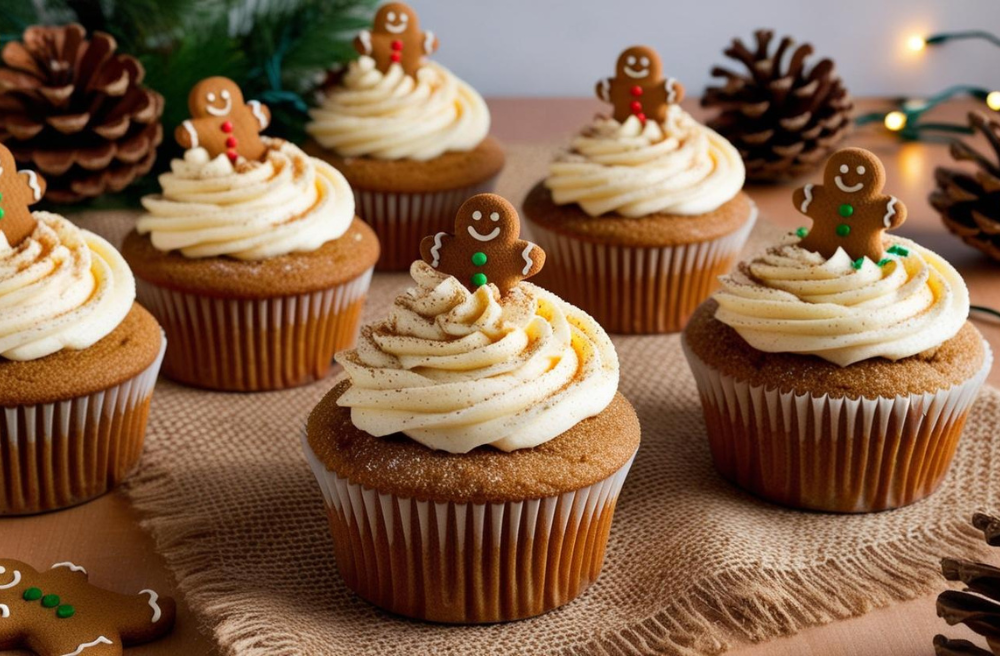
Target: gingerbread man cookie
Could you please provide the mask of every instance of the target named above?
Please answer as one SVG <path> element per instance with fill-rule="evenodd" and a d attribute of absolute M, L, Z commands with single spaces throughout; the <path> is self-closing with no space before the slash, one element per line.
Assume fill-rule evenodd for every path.
<path fill-rule="evenodd" d="M 813 220 L 813 226 L 807 231 L 800 229 L 799 234 L 804 236 L 800 243 L 803 248 L 819 253 L 829 259 L 841 247 L 859 266 L 866 257 L 876 263 L 882 263 L 884 254 L 883 231 L 899 227 L 906 220 L 906 206 L 893 196 L 882 194 L 886 176 L 883 165 L 873 153 L 860 148 L 846 148 L 836 152 L 828 160 L 825 168 L 823 185 L 808 184 L 794 192 L 793 201 L 799 211 Z"/>
<path fill-rule="evenodd" d="M 175 138 L 178 144 L 185 149 L 204 147 L 212 158 L 224 153 L 234 164 L 241 156 L 250 161 L 263 159 L 266 148 L 260 138 L 260 132 L 270 124 L 271 116 L 268 107 L 255 100 L 244 102 L 242 91 L 231 79 L 216 76 L 204 79 L 195 85 L 189 94 L 188 105 L 192 118 L 183 122 L 175 131 Z"/>
<path fill-rule="evenodd" d="M 12 153 L 5 147 L 0 144 L 0 230 L 10 247 L 16 247 L 33 233 L 37 224 L 28 207 L 42 199 L 46 189 L 45 179 L 33 171 L 27 170 L 18 171 Z"/>
<path fill-rule="evenodd" d="M 172 631 L 176 610 L 174 599 L 161 597 L 154 590 L 142 590 L 136 595 L 122 595 L 91 586 L 84 568 L 69 562 L 59 563 L 47 571 L 39 572 L 19 561 L 0 558 L 0 650 L 24 648 L 34 651 L 38 656 L 121 656 L 124 646 L 139 644 L 160 638 Z"/>
<path fill-rule="evenodd" d="M 596 86 L 597 97 L 614 105 L 614 119 L 623 124 L 630 116 L 636 116 L 644 125 L 648 117 L 661 124 L 665 119 L 669 105 L 681 102 L 684 96 L 684 87 L 673 78 L 663 79 L 662 74 L 662 65 L 658 54 L 651 48 L 644 46 L 633 46 L 622 52 L 617 60 L 615 77 L 602 80 Z"/>
<path fill-rule="evenodd" d="M 431 31 L 421 32 L 417 15 L 414 10 L 404 3 L 395 2 L 380 6 L 373 21 L 373 30 L 362 30 L 355 39 L 354 46 L 359 54 L 371 56 L 374 60 L 379 71 L 386 74 L 393 63 L 399 63 L 407 75 L 413 77 L 424 62 L 425 55 L 433 54 L 438 49 L 438 41 Z"/>
<path fill-rule="evenodd" d="M 473 196 L 460 207 L 456 216 L 456 233 L 452 235 L 443 232 L 423 239 L 420 246 L 422 259 L 436 269 L 455 277 L 473 291 L 484 284 L 493 283 L 503 295 L 522 280 L 537 274 L 544 266 L 545 252 L 533 243 L 519 239 L 520 225 L 518 214 L 513 205 L 498 195 L 485 193 Z"/>

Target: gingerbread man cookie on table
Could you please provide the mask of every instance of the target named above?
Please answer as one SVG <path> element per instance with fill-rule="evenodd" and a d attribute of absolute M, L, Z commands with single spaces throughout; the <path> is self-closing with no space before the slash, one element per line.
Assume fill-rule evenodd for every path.
<path fill-rule="evenodd" d="M 37 224 L 28 207 L 42 199 L 46 189 L 45 179 L 33 171 L 27 170 L 18 171 L 12 153 L 5 147 L 0 144 L 0 230 L 10 247 L 16 247 L 33 233 Z"/>
<path fill-rule="evenodd" d="M 235 164 L 240 157 L 253 161 L 262 159 L 266 149 L 259 135 L 270 123 L 271 117 L 268 107 L 255 100 L 244 102 L 242 91 L 238 85 L 228 78 L 216 76 L 204 79 L 195 85 L 189 93 L 188 106 L 192 118 L 183 122 L 175 131 L 175 139 L 180 146 L 186 149 L 201 147 L 206 149 L 212 158 L 224 153 Z"/>
<path fill-rule="evenodd" d="M 124 646 L 145 643 L 162 637 L 172 630 L 177 608 L 173 599 L 159 596 L 154 590 L 143 590 L 136 595 L 122 595 L 98 588 L 88 583 L 88 574 L 84 568 L 69 562 L 59 563 L 47 571 L 39 572 L 18 560 L 0 559 L 0 650 L 26 648 L 41 656 L 121 656 Z"/>
<path fill-rule="evenodd" d="M 419 20 L 414 10 L 404 3 L 394 2 L 380 6 L 373 21 L 373 30 L 362 30 L 354 40 L 354 46 L 359 54 L 371 56 L 375 60 L 376 68 L 384 74 L 388 71 L 392 64 L 399 63 L 406 74 L 412 77 L 423 64 L 425 56 L 434 53 L 438 47 L 438 41 L 431 31 L 422 32 L 419 27 Z"/>
<path fill-rule="evenodd" d="M 420 247 L 422 259 L 436 269 L 453 276 L 473 291 L 484 284 L 493 283 L 503 295 L 522 280 L 537 274 L 544 266 L 545 252 L 533 243 L 519 239 L 520 225 L 518 213 L 512 204 L 497 194 L 484 193 L 471 197 L 459 208 L 456 218 L 454 236 L 444 232 L 423 238 Z"/>
<path fill-rule="evenodd" d="M 818 253 L 829 259 L 842 247 L 859 269 L 865 258 L 882 265 L 886 250 L 883 240 L 884 231 L 899 227 L 907 218 L 906 206 L 894 196 L 882 194 L 886 178 L 883 164 L 872 152 L 859 148 L 845 148 L 831 155 L 825 166 L 823 185 L 808 184 L 794 192 L 793 201 L 798 211 L 812 219 L 814 225 L 807 231 L 801 228 L 798 234 L 803 237 L 799 246 Z"/>
<path fill-rule="evenodd" d="M 666 119 L 667 110 L 670 105 L 680 103 L 684 96 L 684 87 L 672 78 L 664 79 L 662 75 L 662 63 L 657 53 L 651 48 L 644 46 L 633 46 L 622 52 L 617 60 L 615 77 L 602 80 L 596 84 L 596 93 L 598 98 L 613 105 L 614 110 L 613 118 L 622 124 L 631 116 L 636 116 L 644 125 L 648 118 L 660 124 Z"/>

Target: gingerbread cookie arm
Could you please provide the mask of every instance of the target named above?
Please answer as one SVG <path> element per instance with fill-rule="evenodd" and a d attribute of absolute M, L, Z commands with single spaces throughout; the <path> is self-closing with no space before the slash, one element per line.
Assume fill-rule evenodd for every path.
<path fill-rule="evenodd" d="M 256 100 L 251 100 L 246 103 L 247 107 L 260 126 L 260 130 L 264 130 L 270 125 L 271 119 L 271 114 L 268 106 Z"/>
<path fill-rule="evenodd" d="M 883 227 L 886 229 L 893 229 L 898 227 L 904 223 L 907 217 L 907 208 L 900 200 L 893 196 L 884 196 L 879 199 L 878 209 L 882 214 Z"/>
<path fill-rule="evenodd" d="M 664 89 L 666 93 L 666 102 L 669 104 L 678 104 L 685 98 L 685 88 L 680 82 L 673 78 L 668 78 L 664 83 Z"/>
<path fill-rule="evenodd" d="M 114 595 L 107 607 L 113 608 L 113 622 L 123 642 L 130 645 L 158 639 L 172 630 L 176 615 L 176 603 L 172 598 L 160 596 L 156 591 L 148 589 L 142 591 L 137 595 Z"/>
<path fill-rule="evenodd" d="M 423 33 L 422 45 L 423 53 L 426 55 L 430 55 L 437 51 L 439 47 L 439 41 L 432 31 L 429 30 Z"/>
<path fill-rule="evenodd" d="M 190 120 L 184 120 L 175 130 L 175 141 L 185 150 L 198 147 L 199 141 L 197 132 Z"/>
<path fill-rule="evenodd" d="M 28 204 L 30 205 L 41 200 L 44 195 L 47 188 L 47 184 L 44 178 L 40 176 L 35 172 L 30 170 L 22 170 L 17 172 L 29 191 L 29 199 Z"/>
<path fill-rule="evenodd" d="M 361 30 L 354 39 L 353 44 L 354 47 L 357 52 L 362 55 L 371 56 L 373 51 L 371 32 L 368 30 Z"/>
<path fill-rule="evenodd" d="M 451 234 L 440 232 L 432 236 L 428 236 L 423 238 L 420 245 L 421 258 L 433 267 L 438 268 L 441 262 L 442 252 L 454 238 Z"/>
<path fill-rule="evenodd" d="M 795 190 L 793 194 L 793 203 L 796 209 L 802 214 L 811 218 L 815 219 L 816 208 L 823 204 L 824 188 L 820 185 L 815 185 L 811 183 Z"/>
<path fill-rule="evenodd" d="M 611 80 L 606 78 L 597 82 L 595 89 L 596 96 L 601 100 L 605 102 L 612 102 L 610 94 Z"/>
<path fill-rule="evenodd" d="M 529 278 L 540 272 L 544 265 L 545 261 L 545 252 L 535 244 L 531 242 L 519 239 L 516 243 L 516 248 L 520 251 L 523 265 L 521 272 L 522 278 Z"/>

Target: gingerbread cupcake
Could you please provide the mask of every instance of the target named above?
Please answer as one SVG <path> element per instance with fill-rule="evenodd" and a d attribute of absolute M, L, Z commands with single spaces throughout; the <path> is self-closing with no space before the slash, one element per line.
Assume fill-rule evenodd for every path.
<path fill-rule="evenodd" d="M 275 390 L 303 384 L 325 376 L 332 364 L 333 353 L 352 344 L 380 246 L 371 228 L 355 217 L 353 193 L 343 176 L 327 164 L 309 157 L 291 143 L 259 136 L 270 118 L 266 107 L 255 101 L 244 103 L 240 89 L 228 79 L 213 77 L 198 83 L 188 99 L 193 118 L 178 128 L 176 138 L 186 151 L 159 180 L 164 192 L 142 199 L 146 212 L 124 242 L 123 253 L 136 274 L 139 300 L 163 323 L 170 342 L 163 373 L 183 383 L 216 390 L 237 391 Z"/>
<path fill-rule="evenodd" d="M 306 128 L 313 139 L 304 147 L 309 154 L 325 160 L 342 172 L 354 189 L 359 215 L 374 228 L 382 243 L 378 270 L 407 270 L 423 236 L 449 229 L 457 208 L 472 194 L 492 190 L 505 161 L 499 144 L 488 136 L 491 114 L 478 92 L 440 65 L 425 58 L 435 52 L 439 44 L 432 33 L 421 31 L 416 13 L 404 3 L 390 3 L 378 8 L 372 30 L 362 31 L 354 42 L 360 57 L 334 80 Z"/>
<path fill-rule="evenodd" d="M 29 211 L 28 207 L 44 195 L 45 181 L 32 171 L 17 171 L 14 159 L 6 148 L 0 145 L 0 408 L 0 515 L 30 514 L 70 507 L 98 496 L 117 486 L 137 465 L 142 450 L 150 401 L 166 344 L 156 320 L 135 302 L 135 280 L 121 255 L 108 242 L 55 214 Z"/>
<path fill-rule="evenodd" d="M 540 271 L 546 255 L 534 245 L 520 240 L 516 210 L 501 197 L 486 193 L 469 199 L 458 211 L 455 234 L 429 236 L 422 245 L 424 257 L 410 268 L 415 285 L 397 298 L 388 319 L 364 329 L 357 349 L 337 354 L 348 375 L 318 405 L 309 418 L 304 448 L 326 500 L 339 570 L 348 586 L 370 602 L 402 615 L 439 622 L 470 623 L 505 621 L 536 615 L 563 604 L 580 594 L 600 573 L 615 503 L 639 444 L 640 430 L 633 408 L 617 391 L 620 365 L 609 337 L 590 316 L 522 278 Z"/>
<path fill-rule="evenodd" d="M 592 314 L 605 328 L 614 333 L 662 333 L 680 330 L 696 306 L 715 288 L 717 276 L 729 270 L 746 241 L 756 219 L 756 207 L 742 190 L 745 174 L 740 154 L 723 137 L 697 122 L 679 107 L 684 88 L 673 79 L 663 77 L 659 56 L 651 48 L 635 46 L 624 51 L 618 59 L 616 77 L 598 82 L 597 95 L 614 106 L 612 117 L 599 116 L 579 134 L 550 167 L 548 177 L 533 188 L 524 202 L 524 210 L 536 240 L 551 256 L 547 282 L 553 291 Z"/>
<path fill-rule="evenodd" d="M 852 148 L 835 152 L 826 165 L 823 185 L 809 184 L 795 192 L 794 206 L 813 223 L 722 278 L 722 289 L 698 309 L 684 333 L 683 344 L 700 391 L 714 463 L 722 476 L 765 499 L 797 508 L 843 512 L 877 511 L 907 505 L 932 494 L 946 475 L 968 413 L 993 363 L 989 346 L 968 320 L 969 292 L 957 271 L 933 252 L 908 240 L 883 233 L 905 221 L 906 205 L 882 191 L 885 179 L 882 163 L 869 151 Z"/>

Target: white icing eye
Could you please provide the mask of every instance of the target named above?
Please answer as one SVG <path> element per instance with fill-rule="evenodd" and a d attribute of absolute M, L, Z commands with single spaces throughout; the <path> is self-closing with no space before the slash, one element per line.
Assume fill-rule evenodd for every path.
<path fill-rule="evenodd" d="M 490 215 L 490 219 L 494 222 L 500 221 L 499 220 L 500 216 L 498 212 L 492 212 Z"/>
<path fill-rule="evenodd" d="M 858 175 L 864 175 L 866 171 L 865 167 L 863 166 L 858 166 L 856 170 Z"/>
<path fill-rule="evenodd" d="M 221 97 L 224 99 L 229 100 L 230 98 L 230 92 L 227 90 L 223 90 L 221 93 Z"/>
<path fill-rule="evenodd" d="M 405 23 L 407 23 L 409 18 L 408 14 L 402 13 L 404 14 L 400 14 L 399 18 L 400 22 Z"/>
<path fill-rule="evenodd" d="M 387 21 L 391 23 L 396 21 L 396 16 L 395 12 L 391 11 L 386 14 Z"/>
<path fill-rule="evenodd" d="M 649 58 L 644 56 L 640 59 L 640 63 L 645 67 L 649 66 L 650 62 Z"/>
<path fill-rule="evenodd" d="M 478 210 L 473 212 L 472 216 L 473 220 L 478 221 L 482 218 L 482 213 Z"/>
<path fill-rule="evenodd" d="M 849 172 L 849 166 L 845 164 L 840 166 L 840 171 L 843 175 Z"/>
<path fill-rule="evenodd" d="M 212 92 L 207 93 L 207 98 L 210 103 L 214 103 L 216 99 L 216 95 Z"/>
<path fill-rule="evenodd" d="M 636 57 L 630 55 L 630 56 L 627 57 L 626 61 L 629 66 L 631 66 L 635 65 L 636 61 Z"/>

